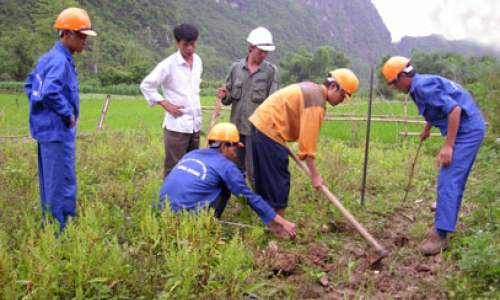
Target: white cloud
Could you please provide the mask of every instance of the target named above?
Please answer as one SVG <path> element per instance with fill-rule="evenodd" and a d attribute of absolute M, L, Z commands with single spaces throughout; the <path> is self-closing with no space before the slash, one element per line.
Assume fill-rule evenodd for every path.
<path fill-rule="evenodd" d="M 500 50 L 500 33 L 497 32 L 500 25 L 500 1 L 494 0 L 462 0 L 458 1 L 454 0 L 372 0 L 387 27 L 391 33 L 393 41 L 398 41 L 404 36 L 424 36 L 432 34 L 439 34 L 443 35 L 449 39 L 469 39 L 492 46 Z"/>

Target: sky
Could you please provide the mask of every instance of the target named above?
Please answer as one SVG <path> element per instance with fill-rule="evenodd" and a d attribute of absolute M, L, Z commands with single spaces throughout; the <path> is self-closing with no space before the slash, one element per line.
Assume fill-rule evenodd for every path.
<path fill-rule="evenodd" d="M 500 49 L 500 0 L 370 0 L 374 4 L 391 34 L 393 42 L 397 42 L 404 36 L 426 36 L 432 34 L 440 34 L 451 40 L 460 39 L 468 39 Z"/>

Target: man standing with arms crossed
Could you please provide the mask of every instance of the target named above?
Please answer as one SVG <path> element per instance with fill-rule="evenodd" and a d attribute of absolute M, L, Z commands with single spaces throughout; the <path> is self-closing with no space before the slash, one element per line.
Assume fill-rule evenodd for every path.
<path fill-rule="evenodd" d="M 199 149 L 199 145 L 202 116 L 199 96 L 202 70 L 202 61 L 195 52 L 197 44 L 198 32 L 194 25 L 182 24 L 174 28 L 174 34 L 178 51 L 168 57 L 156 66 L 154 70 L 141 82 L 140 89 L 151 107 L 160 104 L 166 112 L 162 127 L 164 128 L 164 138 L 165 154 L 163 178 L 165 179 L 176 164 L 186 153 L 192 150 Z M 163 96 L 158 92 L 158 85 L 161 85 Z"/>
<path fill-rule="evenodd" d="M 271 33 L 265 27 L 258 27 L 251 31 L 247 39 L 249 46 L 249 53 L 247 57 L 233 63 L 226 78 L 226 84 L 217 90 L 217 96 L 222 99 L 222 103 L 226 105 L 232 105 L 230 122 L 236 125 L 240 135 L 240 140 L 245 146 L 238 149 L 238 155 L 234 161 L 238 168 L 250 184 L 253 190 L 255 190 L 252 153 L 252 145 L 250 125 L 248 119 L 259 105 L 270 95 L 279 89 L 279 73 L 277 67 L 265 60 L 270 51 L 274 51 L 275 47 Z"/>
<path fill-rule="evenodd" d="M 92 29 L 90 19 L 86 11 L 80 8 L 67 8 L 60 13 L 53 27 L 58 29 L 59 40 L 51 50 L 39 58 L 37 65 L 27 78 L 25 89 L 30 105 L 29 119 L 31 135 L 38 141 L 38 167 L 42 214 L 45 221 L 46 213 L 59 222 L 59 228 L 62 233 L 68 217 L 75 217 L 76 203 L 75 141 L 76 133 L 76 124 L 79 114 L 79 97 L 77 75 L 72 55 L 76 52 L 81 53 L 87 46 L 87 36 L 97 36 L 96 32 Z"/>

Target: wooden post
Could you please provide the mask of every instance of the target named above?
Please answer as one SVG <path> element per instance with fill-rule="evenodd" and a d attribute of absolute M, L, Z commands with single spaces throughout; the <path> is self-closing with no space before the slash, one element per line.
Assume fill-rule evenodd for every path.
<path fill-rule="evenodd" d="M 372 65 L 371 69 L 370 84 L 370 90 L 368 107 L 367 122 L 366 140 L 365 151 L 364 169 L 363 174 L 361 192 L 361 206 L 364 206 L 364 200 L 366 184 L 367 167 L 368 161 L 369 148 L 370 132 L 371 117 L 372 103 L 373 88 L 374 72 L 374 68 Z"/>
<path fill-rule="evenodd" d="M 407 94 L 405 94 L 404 99 L 404 118 L 405 122 L 404 123 L 405 141 L 406 145 L 408 142 L 408 137 L 407 133 L 408 133 L 407 114 Z"/>
<path fill-rule="evenodd" d="M 103 126 L 104 119 L 106 115 L 108 106 L 111 96 L 108 94 L 104 102 L 101 115 L 97 128 L 97 133 L 101 133 L 100 132 L 102 129 L 102 124 Z"/>
<path fill-rule="evenodd" d="M 204 148 L 207 149 L 209 145 L 208 144 L 208 136 L 210 132 L 215 125 L 217 118 L 220 112 L 221 106 L 221 101 L 222 99 L 217 97 L 217 99 L 215 105 L 214 110 L 212 114 L 211 120 L 208 131 L 207 130 L 205 141 Z"/>

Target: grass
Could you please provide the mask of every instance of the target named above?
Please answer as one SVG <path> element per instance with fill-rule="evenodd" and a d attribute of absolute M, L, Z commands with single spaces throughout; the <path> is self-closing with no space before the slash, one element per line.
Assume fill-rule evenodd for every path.
<path fill-rule="evenodd" d="M 224 215 L 223 220 L 255 225 L 256 229 L 240 231 L 232 227 L 222 227 L 207 214 L 194 218 L 187 215 L 178 216 L 167 211 L 158 214 L 151 212 L 151 202 L 157 199 L 161 182 L 163 146 L 160 128 L 164 113 L 159 108 L 151 109 L 143 99 L 135 97 L 112 97 L 104 130 L 100 135 L 94 134 L 104 97 L 86 94 L 82 99 L 82 113 L 78 130 L 92 133 L 77 138 L 77 216 L 59 240 L 54 238 L 55 226 L 49 226 L 42 232 L 38 188 L 36 143 L 5 139 L 0 145 L 0 293 L 0 299 L 240 299 L 243 292 L 253 292 L 266 299 L 299 299 L 302 289 L 279 276 L 268 278 L 269 269 L 254 262 L 252 251 L 265 249 L 272 237 L 264 233 L 259 218 L 247 209 L 232 213 L 245 199 L 232 199 Z M 360 189 L 364 158 L 364 123 L 325 121 L 317 151 L 318 168 L 329 188 L 370 232 L 382 232 L 399 210 L 420 201 L 423 206 L 435 201 L 436 169 L 433 161 L 443 139 L 433 137 L 422 150 L 407 203 L 402 202 L 408 174 L 417 148 L 418 138 L 409 138 L 409 144 L 396 135 L 402 125 L 373 122 L 365 206 L 360 205 Z M 499 244 L 500 230 L 498 224 L 500 191 L 498 187 L 500 154 L 500 147 L 492 140 L 485 143 L 474 166 L 464 199 L 452 253 L 445 257 L 454 266 L 424 286 L 430 290 L 438 290 L 445 286 L 457 299 L 498 297 Z M 279 242 L 280 248 L 305 253 L 310 239 L 330 249 L 330 263 L 339 264 L 338 269 L 328 273 L 329 281 L 341 285 L 349 279 L 359 263 L 350 259 L 345 246 L 365 247 L 359 235 L 327 229 L 347 221 L 323 196 L 312 189 L 307 178 L 300 169 L 291 162 L 290 169 L 292 175 L 290 203 L 286 218 L 298 225 L 299 237 L 294 240 Z M 25 95 L 0 95 L 0 135 L 27 134 L 27 109 Z M 409 234 L 419 240 L 433 220 L 430 212 L 414 211 L 419 221 L 408 227 Z M 374 283 L 357 287 L 354 298 L 376 298 L 377 292 Z M 416 250 L 404 247 L 395 254 L 396 258 L 388 262 L 390 271 L 398 275 L 397 263 Z M 322 273 L 320 269 L 304 265 L 307 286 L 313 286 Z M 382 104 L 374 106 L 374 115 L 391 109 L 397 116 L 400 104 Z M 343 105 L 330 111 L 361 112 L 367 107 Z M 206 106 L 214 101 L 214 97 L 203 97 Z M 205 114 L 204 129 L 208 122 Z"/>

